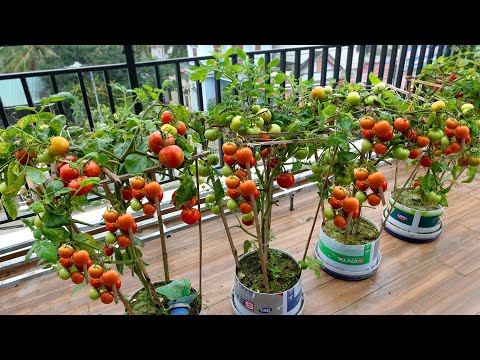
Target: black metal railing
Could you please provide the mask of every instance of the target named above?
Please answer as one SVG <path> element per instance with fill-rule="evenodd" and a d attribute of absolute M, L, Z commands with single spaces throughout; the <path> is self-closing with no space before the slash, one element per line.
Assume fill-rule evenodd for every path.
<path fill-rule="evenodd" d="M 381 79 L 398 87 L 404 87 L 406 75 L 418 74 L 425 64 L 430 64 L 436 57 L 452 55 L 454 51 L 452 45 L 356 45 L 342 46 L 337 44 L 288 48 L 277 48 L 247 52 L 248 58 L 256 60 L 263 55 L 266 66 L 269 60 L 276 56 L 280 58 L 279 69 L 284 72 L 291 71 L 296 78 L 314 78 L 317 84 L 324 85 L 331 80 L 369 83 L 368 74 L 372 72 Z M 127 73 L 128 83 L 122 84 L 133 89 L 143 85 L 142 79 L 146 78 L 157 87 L 161 87 L 164 80 L 174 80 L 176 84 L 169 92 L 171 99 L 172 91 L 176 92 L 177 102 L 181 104 L 187 103 L 192 110 L 205 111 L 210 99 L 215 103 L 221 102 L 222 85 L 220 80 L 212 79 L 213 84 L 190 82 L 186 77 L 187 68 L 213 57 L 209 56 L 181 58 L 141 62 L 135 62 L 133 45 L 124 45 L 125 63 L 27 72 L 7 74 L 0 74 L 0 86 L 2 81 L 15 79 L 21 82 L 26 104 L 36 106 L 27 79 L 34 78 L 49 79 L 52 94 L 70 90 L 59 87 L 59 76 L 76 75 L 82 98 L 86 119 L 91 130 L 95 129 L 95 120 L 88 94 L 84 75 L 95 72 L 103 75 L 103 84 L 106 90 L 105 104 L 113 114 L 117 110 L 110 83 L 113 72 L 123 71 Z M 0 111 L 1 125 L 5 128 L 14 123 L 17 119 L 10 115 L 19 104 L 10 107 L 5 105 L 0 95 Z M 173 68 L 167 79 L 162 79 L 160 69 L 168 65 Z M 57 113 L 66 114 L 65 104 L 59 104 L 51 110 Z M 31 211 L 21 213 L 20 218 L 32 216 Z M 0 218 L 0 224 L 11 222 L 10 218 Z M 134 112 L 139 113 L 142 109 L 141 104 L 137 104 Z M 162 102 L 169 100 L 162 97 Z M 192 97 L 192 91 L 197 94 Z M 211 94 L 211 99 L 206 97 Z M 221 141 L 219 148 L 221 152 Z"/>

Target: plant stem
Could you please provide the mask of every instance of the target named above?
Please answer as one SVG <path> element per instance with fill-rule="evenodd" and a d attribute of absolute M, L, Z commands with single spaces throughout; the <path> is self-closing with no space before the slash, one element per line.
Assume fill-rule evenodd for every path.
<path fill-rule="evenodd" d="M 232 236 L 225 216 L 222 204 L 219 202 L 217 202 L 217 206 L 218 205 L 220 210 L 220 214 L 222 219 L 230 246 L 232 254 L 234 258 L 235 263 L 238 269 L 240 269 L 240 265 L 236 248 L 233 242 Z M 255 237 L 254 235 L 249 233 L 251 236 Z M 242 230 L 246 231 L 247 233 L 249 232 L 244 229 Z M 241 228 L 243 227 L 239 226 L 237 226 Z"/>
<path fill-rule="evenodd" d="M 120 289 L 117 289 L 117 293 L 118 297 L 125 307 L 131 316 L 132 315 L 136 315 L 130 304 L 125 298 L 123 294 Z"/>
<path fill-rule="evenodd" d="M 320 197 L 319 202 L 316 211 L 316 212 L 311 229 L 307 242 L 303 257 L 302 256 L 302 260 L 305 260 L 308 250 L 311 239 L 316 223 L 319 211 L 320 211 L 321 205 L 323 203 L 323 199 L 321 198 Z"/>
<path fill-rule="evenodd" d="M 201 206 L 198 200 L 197 205 L 199 213 L 198 227 L 199 235 L 199 290 L 200 308 L 202 301 L 202 260 L 203 256 L 202 249 L 203 244 L 202 233 L 202 225 Z M 198 199 L 200 199 L 200 185 L 199 172 L 195 170 L 197 193 Z M 198 158 L 195 158 L 195 164 L 197 170 L 198 168 Z M 194 155 L 198 154 L 196 146 L 194 150 Z"/>
<path fill-rule="evenodd" d="M 353 212 L 350 212 L 347 219 L 347 224 L 346 224 L 344 240 L 345 244 L 347 244 L 348 235 L 349 229 L 350 231 L 350 226 L 353 216 Z"/>
<path fill-rule="evenodd" d="M 116 200 L 110 196 L 104 195 L 94 190 L 91 190 L 90 193 L 104 199 L 110 201 L 112 204 L 116 203 Z"/>
<path fill-rule="evenodd" d="M 163 221 L 161 211 L 161 206 L 157 196 L 156 198 L 155 196 L 155 204 L 157 213 L 158 223 L 160 235 L 161 245 L 162 251 L 163 263 L 165 279 L 168 283 L 170 280 L 169 268 L 168 261 L 168 257 L 166 244 L 165 235 L 163 227 Z"/>

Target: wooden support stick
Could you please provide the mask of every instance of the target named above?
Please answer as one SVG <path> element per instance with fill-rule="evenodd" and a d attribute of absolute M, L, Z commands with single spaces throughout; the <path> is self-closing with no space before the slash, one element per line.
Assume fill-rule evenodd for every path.
<path fill-rule="evenodd" d="M 229 242 L 233 257 L 234 257 L 235 263 L 238 269 L 240 269 L 240 265 L 237 251 L 233 242 L 232 236 L 225 216 L 222 204 L 218 203 L 216 204 L 219 206 L 220 212 L 221 217 L 226 231 L 228 240 Z"/>
<path fill-rule="evenodd" d="M 136 315 L 133 309 L 130 304 L 125 298 L 123 294 L 120 289 L 116 289 L 118 297 L 125 307 L 126 308 L 130 315 Z"/>
<path fill-rule="evenodd" d="M 199 213 L 198 227 L 199 235 L 199 291 L 200 307 L 202 300 L 202 260 L 203 256 L 202 249 L 203 244 L 202 231 L 202 226 L 201 205 L 199 200 L 197 205 Z M 198 199 L 200 199 L 200 185 L 199 172 L 195 170 L 196 179 L 197 193 Z M 198 168 L 198 158 L 195 158 L 195 164 L 197 170 Z M 196 146 L 194 150 L 194 155 L 198 154 Z"/>
<path fill-rule="evenodd" d="M 112 289 L 112 290 L 114 297 L 115 304 L 118 304 L 118 295 L 117 291 L 116 284 L 113 284 Z"/>
<path fill-rule="evenodd" d="M 165 277 L 165 281 L 169 282 L 170 280 L 167 249 L 165 235 L 163 227 L 163 220 L 161 210 L 161 206 L 157 196 L 156 198 L 155 196 L 155 204 L 157 213 L 158 223 L 160 235 L 161 244 L 163 261 L 164 273 Z"/>
<path fill-rule="evenodd" d="M 122 184 L 122 181 L 118 175 L 112 172 L 107 168 L 102 166 L 101 169 L 103 173 L 107 175 L 110 179 L 117 183 Z M 105 182 L 101 181 L 100 184 L 102 185 L 106 184 Z"/>
<path fill-rule="evenodd" d="M 350 227 L 351 222 L 353 217 L 353 212 L 350 212 L 347 219 L 347 222 L 345 230 L 345 234 L 344 239 L 345 243 L 347 243 L 348 234 Z"/>
<path fill-rule="evenodd" d="M 323 203 L 323 199 L 321 198 L 320 197 L 319 201 L 313 222 L 310 233 L 308 238 L 307 243 L 302 260 L 305 260 L 308 250 L 311 239 L 316 223 L 319 211 L 320 211 L 321 206 Z"/>
<path fill-rule="evenodd" d="M 379 187 L 379 193 L 382 201 L 382 205 L 385 205 L 386 203 L 384 195 L 383 187 L 382 187 L 383 185 Z"/>

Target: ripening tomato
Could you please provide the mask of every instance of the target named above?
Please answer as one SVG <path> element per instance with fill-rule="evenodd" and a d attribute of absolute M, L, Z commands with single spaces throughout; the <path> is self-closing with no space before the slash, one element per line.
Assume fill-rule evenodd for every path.
<path fill-rule="evenodd" d="M 169 133 L 167 134 L 163 134 L 164 138 L 162 138 L 162 133 L 158 132 L 160 131 L 156 131 L 152 133 L 151 133 L 149 137 L 148 142 L 150 150 L 156 154 L 158 154 L 162 148 L 166 146 L 175 144 L 175 139 L 173 135 Z"/>
<path fill-rule="evenodd" d="M 281 187 L 286 189 L 291 187 L 294 185 L 295 181 L 294 175 L 291 173 L 281 173 L 277 176 L 276 180 L 278 185 Z"/>
<path fill-rule="evenodd" d="M 242 218 L 242 220 L 241 220 L 243 224 L 247 226 L 251 226 L 254 222 L 254 218 L 252 217 L 251 219 L 247 221 Z"/>
<path fill-rule="evenodd" d="M 238 169 L 234 171 L 234 175 L 238 177 L 241 181 L 247 179 L 247 173 L 246 171 L 241 169 Z"/>
<path fill-rule="evenodd" d="M 146 196 L 145 191 L 142 189 L 139 190 L 133 189 L 132 192 L 133 197 L 138 200 L 140 201 L 141 200 Z"/>
<path fill-rule="evenodd" d="M 422 156 L 419 162 L 420 162 L 420 165 L 424 167 L 430 167 L 432 164 L 433 163 L 431 159 L 427 156 Z"/>
<path fill-rule="evenodd" d="M 424 136 L 418 136 L 416 141 L 417 145 L 421 147 L 422 148 L 428 146 L 430 142 L 430 139 L 428 137 Z"/>
<path fill-rule="evenodd" d="M 184 122 L 180 121 L 179 120 L 177 127 L 176 125 L 177 133 L 177 134 L 182 136 L 186 134 L 187 130 L 187 128 Z"/>
<path fill-rule="evenodd" d="M 333 209 L 338 209 L 342 208 L 343 204 L 341 200 L 339 200 L 332 196 L 329 202 Z"/>
<path fill-rule="evenodd" d="M 136 190 L 140 190 L 144 188 L 145 182 L 144 178 L 140 176 L 137 176 L 130 178 L 129 181 L 132 189 Z"/>
<path fill-rule="evenodd" d="M 162 190 L 161 187 L 159 183 L 155 181 L 152 181 L 152 182 L 145 184 L 144 188 L 143 189 L 147 197 L 151 198 L 155 198 L 156 195 L 157 197 Z"/>
<path fill-rule="evenodd" d="M 243 198 L 247 198 L 251 195 L 253 195 L 256 189 L 256 183 L 251 180 L 247 180 L 245 181 L 239 185 L 239 189 L 242 194 Z"/>
<path fill-rule="evenodd" d="M 191 200 L 187 201 L 188 202 L 180 207 L 182 210 L 186 208 L 190 208 L 194 206 L 195 205 L 197 200 L 196 196 L 194 196 Z M 172 202 L 175 207 L 177 207 L 177 203 L 174 200 L 176 196 L 176 191 L 177 191 L 176 189 L 172 195 Z"/>
<path fill-rule="evenodd" d="M 240 180 L 237 176 L 233 175 L 230 176 L 225 179 L 225 183 L 228 189 L 234 189 L 238 188 L 240 184 Z"/>
<path fill-rule="evenodd" d="M 148 216 L 152 216 L 156 211 L 156 206 L 154 204 L 150 203 L 147 203 L 143 204 L 143 210 L 144 214 Z"/>
<path fill-rule="evenodd" d="M 357 180 L 362 181 L 366 180 L 369 174 L 369 171 L 365 168 L 358 168 L 354 170 L 354 178 Z"/>
<path fill-rule="evenodd" d="M 466 139 L 469 135 L 470 131 L 468 127 L 464 125 L 460 125 L 462 126 L 457 126 L 455 130 L 456 132 L 456 137 L 459 139 Z"/>
<path fill-rule="evenodd" d="M 67 269 L 73 266 L 74 264 L 74 262 L 72 258 L 65 258 L 61 257 L 59 261 L 62 266 Z"/>
<path fill-rule="evenodd" d="M 361 118 L 359 123 L 360 123 L 361 128 L 365 130 L 368 130 L 373 128 L 375 123 L 373 118 L 369 116 L 367 116 L 362 118 Z"/>
<path fill-rule="evenodd" d="M 422 184 L 419 182 L 421 181 L 415 180 L 413 184 L 413 189 L 414 189 Z"/>
<path fill-rule="evenodd" d="M 230 156 L 234 155 L 237 150 L 237 146 L 235 143 L 231 142 L 225 142 L 222 146 L 222 150 L 223 154 Z"/>
<path fill-rule="evenodd" d="M 247 214 L 251 212 L 252 212 L 252 208 L 251 204 L 244 202 L 243 202 L 239 204 L 239 209 L 242 214 Z"/>
<path fill-rule="evenodd" d="M 129 201 L 133 199 L 132 188 L 130 187 L 122 187 L 121 192 L 121 194 L 124 200 Z"/>
<path fill-rule="evenodd" d="M 120 215 L 117 220 L 118 224 L 120 229 L 125 229 L 127 230 L 133 227 L 133 225 L 135 222 L 134 218 L 131 214 L 125 213 L 127 214 Z"/>
<path fill-rule="evenodd" d="M 109 270 L 104 272 L 101 277 L 103 281 L 106 286 L 111 286 L 117 282 L 119 278 L 119 275 L 117 271 L 111 269 Z"/>
<path fill-rule="evenodd" d="M 90 177 L 99 177 L 100 175 L 100 167 L 92 160 L 90 160 L 85 166 L 83 175 Z"/>
<path fill-rule="evenodd" d="M 340 215 L 336 215 L 334 219 L 334 225 L 338 227 L 339 228 L 345 228 L 346 224 L 347 223 L 345 218 L 344 217 Z"/>
<path fill-rule="evenodd" d="M 56 167 L 57 173 L 61 174 L 60 173 L 61 168 L 66 164 L 68 164 L 64 161 L 59 161 L 61 162 L 57 162 Z M 77 157 L 72 155 L 69 155 L 65 157 L 64 160 L 67 160 L 73 162 L 77 161 L 78 159 Z"/>
<path fill-rule="evenodd" d="M 72 257 L 74 262 L 75 266 L 78 267 L 82 268 L 83 266 L 88 264 L 88 262 L 90 259 L 90 257 L 87 251 L 83 250 L 79 250 L 79 251 L 73 253 Z"/>
<path fill-rule="evenodd" d="M 263 158 L 267 158 L 270 152 L 270 148 L 264 148 L 264 149 L 260 151 L 260 153 Z"/>
<path fill-rule="evenodd" d="M 102 247 L 102 251 L 104 251 L 106 255 L 106 256 L 110 256 L 113 255 L 114 251 L 114 249 L 113 245 L 109 245 L 108 247 Z"/>
<path fill-rule="evenodd" d="M 378 188 L 384 183 L 385 179 L 383 173 L 379 172 L 376 172 L 369 175 L 367 180 L 370 186 L 374 188 Z"/>
<path fill-rule="evenodd" d="M 356 183 L 356 188 L 362 191 L 366 191 L 369 187 L 369 183 L 368 185 L 367 181 L 361 181 L 357 180 Z"/>
<path fill-rule="evenodd" d="M 111 232 L 113 233 L 117 231 L 119 229 L 119 225 L 116 221 L 112 223 L 107 222 L 105 225 L 106 229 Z M 118 217 L 117 218 L 118 220 Z"/>
<path fill-rule="evenodd" d="M 32 148 L 30 148 L 27 154 L 26 148 L 22 148 L 21 150 L 15 152 L 14 156 L 20 163 L 24 165 L 31 161 L 32 160 L 37 157 L 37 153 L 35 149 Z"/>
<path fill-rule="evenodd" d="M 124 235 L 121 235 L 117 237 L 117 242 L 120 248 L 126 248 L 130 245 L 131 241 L 129 237 Z"/>
<path fill-rule="evenodd" d="M 448 155 L 452 154 L 453 152 L 450 146 L 448 147 L 443 150 L 443 154 Z"/>
<path fill-rule="evenodd" d="M 253 156 L 252 150 L 250 148 L 246 147 L 243 148 L 239 149 L 238 149 L 235 154 L 236 157 L 238 162 L 241 163 L 245 164 L 250 161 L 250 160 Z"/>
<path fill-rule="evenodd" d="M 163 199 L 163 195 L 164 197 L 163 191 L 161 190 L 158 195 L 157 197 L 159 202 L 161 202 Z M 148 201 L 154 204 L 155 202 L 155 198 L 152 198 L 147 196 Z"/>
<path fill-rule="evenodd" d="M 268 165 L 268 166 L 270 169 L 274 169 L 278 164 L 279 163 L 279 159 L 277 158 L 273 158 L 269 160 Z"/>
<path fill-rule="evenodd" d="M 79 174 L 78 170 L 71 167 L 70 164 L 66 164 L 60 168 L 60 177 L 63 181 L 68 183 L 69 182 L 74 179 L 78 178 Z"/>
<path fill-rule="evenodd" d="M 402 133 L 405 139 L 406 139 L 412 142 L 415 142 L 417 138 L 417 134 L 415 129 L 411 129 L 411 128 L 406 131 Z"/>
<path fill-rule="evenodd" d="M 161 114 L 161 119 L 162 123 L 167 124 L 168 124 L 172 122 L 174 118 L 172 114 L 171 114 L 169 110 L 165 111 Z"/>
<path fill-rule="evenodd" d="M 376 206 L 380 204 L 381 200 L 380 196 L 379 196 L 376 194 L 369 194 L 367 198 L 368 203 L 372 206 Z"/>
<path fill-rule="evenodd" d="M 453 137 L 457 134 L 456 133 L 455 129 L 445 128 L 445 135 L 448 137 Z"/>
<path fill-rule="evenodd" d="M 387 146 L 385 144 L 381 143 L 376 143 L 373 145 L 373 149 L 376 154 L 381 155 L 386 153 L 387 151 Z"/>
<path fill-rule="evenodd" d="M 362 129 L 362 136 L 366 139 L 373 139 L 375 137 L 375 133 L 373 129 Z"/>
<path fill-rule="evenodd" d="M 104 218 L 107 223 L 113 223 L 117 220 L 119 215 L 117 211 L 115 209 L 111 208 L 110 208 L 106 210 L 103 215 Z"/>
<path fill-rule="evenodd" d="M 378 139 L 383 142 L 387 142 L 391 140 L 392 140 L 393 136 L 393 130 L 391 129 L 386 133 L 388 134 L 382 135 L 384 134 L 380 135 L 377 134 Z"/>
<path fill-rule="evenodd" d="M 354 197 L 345 197 L 343 201 L 343 205 L 342 207 L 344 211 L 348 213 L 352 213 L 359 209 L 360 204 L 358 199 Z"/>
<path fill-rule="evenodd" d="M 71 274 L 71 278 L 73 283 L 77 284 L 81 284 L 84 280 L 85 279 L 83 274 L 79 272 L 75 272 Z"/>
<path fill-rule="evenodd" d="M 69 151 L 70 147 L 68 140 L 61 136 L 55 136 L 50 139 L 50 145 L 48 149 L 49 153 L 54 156 L 58 156 L 66 154 Z"/>
<path fill-rule="evenodd" d="M 448 118 L 446 121 L 446 127 L 453 130 L 454 129 L 458 126 L 458 121 L 456 119 L 452 118 Z"/>
<path fill-rule="evenodd" d="M 227 190 L 227 194 L 230 198 L 234 199 L 238 199 L 236 198 L 240 197 L 241 193 L 239 189 L 229 189 Z"/>
<path fill-rule="evenodd" d="M 409 158 L 412 159 L 417 159 L 421 154 L 421 150 L 418 148 L 414 148 L 416 149 L 410 149 L 410 153 Z"/>
<path fill-rule="evenodd" d="M 224 154 L 223 157 L 224 163 L 230 166 L 233 166 L 237 161 L 237 159 L 235 155 L 228 155 Z"/>
<path fill-rule="evenodd" d="M 397 118 L 396 120 L 395 118 L 393 125 L 396 131 L 403 132 L 407 130 L 410 126 L 410 121 L 402 118 Z"/>
<path fill-rule="evenodd" d="M 332 194 L 334 198 L 338 199 L 336 200 L 341 200 L 345 198 L 348 194 L 348 191 L 344 188 L 340 186 L 335 186 L 337 187 L 334 187 Z"/>
<path fill-rule="evenodd" d="M 175 145 L 171 145 L 163 148 L 158 154 L 159 160 L 162 165 L 167 168 L 174 169 L 179 167 L 183 163 L 184 159 L 184 152 L 179 146 Z"/>
<path fill-rule="evenodd" d="M 94 278 L 100 278 L 100 277 L 103 273 L 103 267 L 97 264 L 94 264 L 88 268 L 88 272 L 91 277 Z"/>
<path fill-rule="evenodd" d="M 184 222 L 189 225 L 194 224 L 199 220 L 200 216 L 200 212 L 195 208 L 189 208 L 191 209 L 186 209 L 182 210 L 181 217 Z"/>
<path fill-rule="evenodd" d="M 121 288 L 121 279 L 119 278 L 115 284 L 115 287 L 117 290 Z M 113 290 L 113 286 L 109 286 L 105 285 L 105 286 L 108 291 L 112 291 Z"/>
<path fill-rule="evenodd" d="M 456 153 L 461 151 L 461 147 L 458 143 L 454 142 L 450 144 L 450 147 L 453 153 Z"/>
<path fill-rule="evenodd" d="M 110 292 L 106 291 L 104 292 L 102 292 L 100 298 L 101 302 L 105 304 L 109 304 L 113 302 L 114 298 L 114 297 Z"/>
<path fill-rule="evenodd" d="M 74 252 L 74 251 L 73 247 L 67 244 L 63 244 L 63 245 L 59 247 L 58 252 L 61 258 L 71 258 Z"/>
<path fill-rule="evenodd" d="M 389 122 L 385 120 L 383 120 L 376 123 L 375 123 L 373 128 L 377 137 L 386 137 L 389 133 L 391 131 L 391 127 Z"/>
<path fill-rule="evenodd" d="M 248 162 L 250 166 L 250 168 L 253 168 L 255 164 L 255 158 L 252 156 L 249 160 Z M 238 161 L 238 159 L 237 159 L 239 166 L 243 168 L 247 168 L 246 167 L 247 162 L 245 163 Z"/>
<path fill-rule="evenodd" d="M 386 180 L 384 180 L 382 186 L 381 186 L 384 193 L 387 190 L 388 184 Z M 380 188 L 381 187 L 375 187 L 371 186 L 372 191 L 375 191 L 373 192 L 378 193 Z"/>
<path fill-rule="evenodd" d="M 90 281 L 90 285 L 94 288 L 100 288 L 103 284 L 103 280 L 101 278 L 97 278 L 91 277 L 89 283 Z"/>
<path fill-rule="evenodd" d="M 93 184 L 81 186 L 83 185 L 79 184 L 83 181 L 88 179 L 88 177 L 84 176 L 80 176 L 80 177 L 71 181 L 68 185 L 68 187 L 72 189 L 70 192 L 71 195 L 78 196 L 82 196 L 88 193 L 92 190 L 94 186 Z"/>

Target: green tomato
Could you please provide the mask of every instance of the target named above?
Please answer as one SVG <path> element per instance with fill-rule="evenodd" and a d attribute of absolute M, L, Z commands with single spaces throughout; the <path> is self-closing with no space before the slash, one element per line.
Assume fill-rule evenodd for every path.
<path fill-rule="evenodd" d="M 358 199 L 360 203 L 364 203 L 367 199 L 367 195 L 362 191 L 360 190 L 356 192 L 355 197 L 356 198 Z"/>
<path fill-rule="evenodd" d="M 213 194 L 208 194 L 206 197 L 205 202 L 208 203 L 214 203 L 215 201 L 215 195 Z"/>
<path fill-rule="evenodd" d="M 308 149 L 306 148 L 300 148 L 302 149 L 298 149 L 294 155 L 294 156 L 296 159 L 301 160 L 305 159 L 308 155 Z"/>
<path fill-rule="evenodd" d="M 105 236 L 105 242 L 108 244 L 115 244 L 117 239 L 117 238 L 114 233 L 108 232 Z"/>
<path fill-rule="evenodd" d="M 383 92 L 386 88 L 386 84 L 382 82 L 378 83 L 374 86 L 374 92 L 378 94 L 379 93 Z"/>
<path fill-rule="evenodd" d="M 212 171 L 211 167 L 207 165 L 204 165 L 200 163 L 198 165 L 198 172 L 199 176 L 204 177 L 206 177 L 210 175 Z"/>
<path fill-rule="evenodd" d="M 221 171 L 223 176 L 227 177 L 231 175 L 233 172 L 233 171 L 229 165 L 225 165 L 223 166 Z"/>
<path fill-rule="evenodd" d="M 311 165 L 311 169 L 312 173 L 316 175 L 320 175 L 322 174 L 323 166 L 320 164 L 316 162 Z"/>
<path fill-rule="evenodd" d="M 219 131 L 216 129 L 207 129 L 205 132 L 205 136 L 207 140 L 212 141 L 218 140 L 217 139 L 219 135 Z"/>
<path fill-rule="evenodd" d="M 320 173 L 324 176 L 328 176 L 329 175 L 330 165 L 324 165 L 322 168 L 322 173 Z"/>
<path fill-rule="evenodd" d="M 89 245 L 84 245 L 80 244 L 79 247 L 81 249 L 87 251 L 91 256 L 94 252 L 94 248 L 91 246 L 96 246 L 96 242 L 93 236 L 87 233 L 82 233 L 82 235 L 87 239 L 82 241 L 84 242 L 84 243 Z"/>
<path fill-rule="evenodd" d="M 39 163 L 50 164 L 55 160 L 55 157 L 48 152 L 48 150 L 45 151 L 37 157 L 37 159 Z"/>
<path fill-rule="evenodd" d="M 208 154 L 207 160 L 208 164 L 214 166 L 218 164 L 219 164 L 220 160 L 218 155 L 216 154 L 210 154 L 209 156 Z"/>
<path fill-rule="evenodd" d="M 99 299 L 101 294 L 100 294 L 98 290 L 94 288 L 90 288 L 88 294 L 88 295 L 91 300 L 95 300 Z"/>
<path fill-rule="evenodd" d="M 324 210 L 324 214 L 326 219 L 330 220 L 334 219 L 335 215 L 335 213 L 334 209 L 330 206 L 326 206 Z"/>
<path fill-rule="evenodd" d="M 355 106 L 360 104 L 361 98 L 359 93 L 355 91 L 352 92 L 351 92 L 347 95 L 347 99 L 346 100 L 350 105 L 354 105 Z"/>
<path fill-rule="evenodd" d="M 212 206 L 211 210 L 213 214 L 218 215 L 220 214 L 220 209 L 218 205 L 213 205 L 215 206 Z"/>
<path fill-rule="evenodd" d="M 42 227 L 43 225 L 42 221 L 39 215 L 36 215 L 34 218 L 34 225 L 38 228 Z"/>
<path fill-rule="evenodd" d="M 265 122 L 269 122 L 271 119 L 272 115 L 269 109 L 266 108 L 262 108 L 255 114 L 261 117 Z"/>
<path fill-rule="evenodd" d="M 63 280 L 68 280 L 71 276 L 70 272 L 65 268 L 61 268 L 58 273 L 59 277 Z"/>
<path fill-rule="evenodd" d="M 141 202 L 137 199 L 133 198 L 135 199 L 132 199 L 130 205 L 133 211 L 138 211 L 142 210 L 143 207 Z"/>
<path fill-rule="evenodd" d="M 343 180 L 340 185 L 342 185 L 347 186 L 345 185 L 350 185 L 352 181 L 352 176 L 351 178 L 350 174 L 347 174 L 344 178 L 343 176 Z"/>
<path fill-rule="evenodd" d="M 264 120 L 260 117 L 258 117 L 255 119 L 255 123 L 258 128 L 262 128 L 264 124 Z"/>
<path fill-rule="evenodd" d="M 0 192 L 2 195 L 6 193 L 8 189 L 6 182 L 2 182 L 0 185 Z"/>
<path fill-rule="evenodd" d="M 237 210 L 238 206 L 237 202 L 235 200 L 231 199 L 230 198 L 227 202 L 227 206 L 229 210 L 233 212 Z"/>
<path fill-rule="evenodd" d="M 447 136 L 443 136 L 441 139 L 441 145 L 444 147 L 446 147 L 450 145 L 450 141 L 448 137 Z"/>
<path fill-rule="evenodd" d="M 246 214 L 245 213 L 242 217 L 242 221 L 243 220 L 246 222 L 252 221 L 251 220 L 253 217 L 253 213 L 251 212 Z"/>
<path fill-rule="evenodd" d="M 422 190 L 421 186 L 417 186 L 414 190 L 415 193 L 419 194 L 423 191 Z"/>
<path fill-rule="evenodd" d="M 372 143 L 369 140 L 365 139 L 364 138 L 361 144 L 362 150 L 365 152 L 369 152 L 373 147 Z"/>
<path fill-rule="evenodd" d="M 252 110 L 255 114 L 256 113 L 260 110 L 260 105 L 256 104 L 252 105 Z"/>
<path fill-rule="evenodd" d="M 329 151 L 324 151 L 322 154 L 322 159 L 321 159 L 323 164 L 330 164 L 332 160 L 332 153 Z"/>
<path fill-rule="evenodd" d="M 261 129 L 257 126 L 252 126 L 254 127 L 249 127 L 247 130 L 248 134 L 252 134 L 255 135 L 260 133 L 261 131 Z"/>
<path fill-rule="evenodd" d="M 238 115 L 234 117 L 233 118 L 230 123 L 230 129 L 233 131 L 238 131 L 240 129 L 241 125 L 241 116 L 238 116 Z"/>
<path fill-rule="evenodd" d="M 461 110 L 464 115 L 466 114 L 473 109 L 474 109 L 474 105 L 469 103 L 466 103 L 461 106 Z"/>
<path fill-rule="evenodd" d="M 430 142 L 435 142 L 440 140 L 444 135 L 443 131 L 439 130 L 441 131 L 430 129 L 427 132 L 427 137 L 432 141 Z"/>
<path fill-rule="evenodd" d="M 333 88 L 330 86 L 328 85 L 324 87 L 324 90 L 325 94 L 331 94 L 333 92 Z"/>
<path fill-rule="evenodd" d="M 269 132 L 272 133 L 277 133 L 281 132 L 281 127 L 277 124 L 271 124 L 271 126 Z"/>
<path fill-rule="evenodd" d="M 441 195 L 437 195 L 434 191 L 430 191 L 427 195 L 427 198 L 429 202 L 436 204 L 441 201 Z"/>
<path fill-rule="evenodd" d="M 410 151 L 407 149 L 401 146 L 395 146 L 392 152 L 393 157 L 398 160 L 404 160 L 408 158 L 410 154 Z"/>
<path fill-rule="evenodd" d="M 254 156 L 256 161 L 260 161 L 261 159 L 262 158 L 260 153 L 258 152 L 256 152 Z"/>
<path fill-rule="evenodd" d="M 373 106 L 378 102 L 379 102 L 379 101 L 378 97 L 374 95 L 371 95 L 367 97 L 366 100 L 365 100 L 368 105 Z"/>
<path fill-rule="evenodd" d="M 338 186 L 338 185 L 342 185 L 345 181 L 345 180 L 344 176 L 340 175 L 336 175 L 334 180 L 334 184 Z"/>

